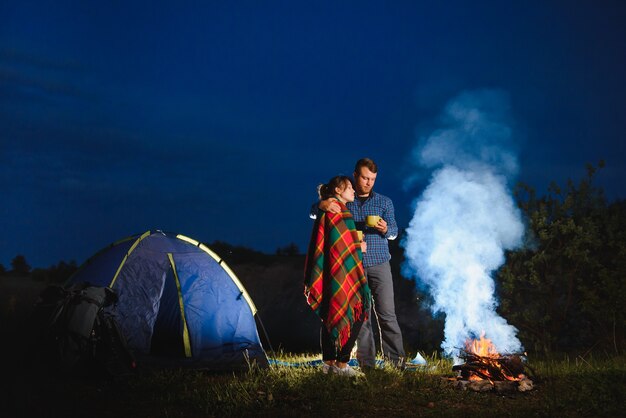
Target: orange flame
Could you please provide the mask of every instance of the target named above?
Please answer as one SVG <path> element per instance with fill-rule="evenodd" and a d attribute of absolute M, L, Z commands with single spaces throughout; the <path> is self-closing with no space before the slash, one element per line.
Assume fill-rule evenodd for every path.
<path fill-rule="evenodd" d="M 482 332 L 480 339 L 476 340 L 470 340 L 466 341 L 466 351 L 477 355 L 483 357 L 494 358 L 498 358 L 500 355 L 490 339 L 485 338 Z"/>
<path fill-rule="evenodd" d="M 498 374 L 502 376 L 507 380 L 520 380 L 520 376 L 513 376 L 507 371 L 509 370 L 503 368 L 501 363 L 496 360 L 500 359 L 500 354 L 490 339 L 485 338 L 485 333 L 483 332 L 479 339 L 470 340 L 468 339 L 465 344 L 465 348 L 467 352 L 473 354 L 482 358 L 481 362 L 486 366 L 480 370 L 481 374 L 487 377 L 491 382 L 492 378 L 492 374 L 490 372 L 490 367 L 499 372 Z M 484 380 L 484 378 L 479 376 L 476 374 L 471 374 L 468 380 Z"/>

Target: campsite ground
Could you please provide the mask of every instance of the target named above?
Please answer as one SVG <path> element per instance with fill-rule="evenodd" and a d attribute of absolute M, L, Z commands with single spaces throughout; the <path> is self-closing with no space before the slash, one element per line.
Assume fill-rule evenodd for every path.
<path fill-rule="evenodd" d="M 446 378 L 450 373 L 446 363 L 430 358 L 434 368 L 418 371 L 377 370 L 355 378 L 324 375 L 317 367 L 274 367 L 264 370 L 252 370 L 248 372 L 219 374 L 176 370 L 144 371 L 132 376 L 113 378 L 67 378 L 53 377 L 39 370 L 21 369 L 19 376 L 12 376 L 7 399 L 3 400 L 2 410 L 10 417 L 221 417 L 227 416 L 304 417 L 322 416 L 333 417 L 353 416 L 402 417 L 416 416 L 455 417 L 477 416 L 486 417 L 611 417 L 622 416 L 623 396 L 626 386 L 626 361 L 614 359 L 575 364 L 562 361 L 535 364 L 539 373 L 534 391 L 499 394 L 494 392 L 480 393 L 456 389 Z M 295 361 L 304 359 L 282 355 L 282 360 Z"/>
<path fill-rule="evenodd" d="M 452 376 L 450 363 L 433 355 L 429 358 L 430 368 L 401 372 L 391 368 L 377 370 L 355 378 L 344 378 L 324 375 L 318 367 L 292 367 L 276 366 L 262 370 L 254 368 L 247 372 L 218 374 L 195 371 L 142 369 L 128 376 L 63 377 L 49 373 L 42 364 L 29 354 L 34 347 L 28 345 L 31 338 L 26 320 L 34 302 L 45 285 L 26 278 L 0 277 L 0 330 L 3 336 L 1 354 L 4 361 L 0 403 L 1 416 L 18 417 L 130 417 L 319 416 L 468 416 L 621 416 L 626 389 L 626 358 L 591 355 L 571 359 L 555 355 L 556 359 L 531 359 L 530 364 L 536 372 L 534 390 L 526 393 L 478 393 L 455 389 L 447 378 Z M 269 336 L 282 335 L 276 332 L 284 328 L 292 339 L 278 340 L 276 346 L 287 347 L 301 344 L 303 349 L 290 352 L 305 352 L 308 344 L 317 343 L 317 335 L 308 322 L 306 310 L 297 315 L 292 313 L 301 297 L 299 280 L 296 275 L 298 262 L 269 265 L 252 265 L 239 267 L 237 272 L 261 311 L 270 312 L 267 325 Z M 278 359 L 292 363 L 313 359 L 316 355 L 295 355 L 279 352 L 274 354 Z M 253 284 L 243 280 L 251 275 L 257 278 Z M 260 292 L 270 284 L 273 292 Z"/>

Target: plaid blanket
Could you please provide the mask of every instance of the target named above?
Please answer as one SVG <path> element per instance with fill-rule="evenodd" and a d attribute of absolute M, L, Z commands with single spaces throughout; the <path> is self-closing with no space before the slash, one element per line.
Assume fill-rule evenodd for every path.
<path fill-rule="evenodd" d="M 342 210 L 338 215 L 320 211 L 314 225 L 305 264 L 304 292 L 308 303 L 324 324 L 336 346 L 340 348 L 348 341 L 352 324 L 358 320 L 367 318 L 371 302 L 371 293 L 365 276 L 360 245 L 353 218 L 346 206 L 339 202 Z"/>

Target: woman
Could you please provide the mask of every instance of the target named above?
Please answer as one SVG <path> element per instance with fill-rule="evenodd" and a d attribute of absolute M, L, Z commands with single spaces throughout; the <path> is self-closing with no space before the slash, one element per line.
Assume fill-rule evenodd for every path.
<path fill-rule="evenodd" d="M 353 376 L 357 373 L 348 364 L 351 352 L 362 324 L 366 318 L 370 308 L 371 296 L 362 264 L 362 252 L 366 250 L 366 244 L 360 240 L 351 214 L 344 203 L 354 201 L 355 193 L 350 179 L 345 176 L 335 176 L 317 189 L 321 199 L 335 199 L 341 207 L 341 213 L 334 213 L 319 211 L 312 233 L 305 265 L 305 295 L 310 306 L 320 317 L 322 321 L 321 343 L 323 359 L 323 371 L 349 376 Z"/>

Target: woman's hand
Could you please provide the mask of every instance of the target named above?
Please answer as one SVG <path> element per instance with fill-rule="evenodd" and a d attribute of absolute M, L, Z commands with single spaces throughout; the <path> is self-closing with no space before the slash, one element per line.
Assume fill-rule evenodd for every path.
<path fill-rule="evenodd" d="M 364 241 L 362 241 L 361 244 L 361 249 L 364 254 L 367 250 L 367 243 Z"/>

